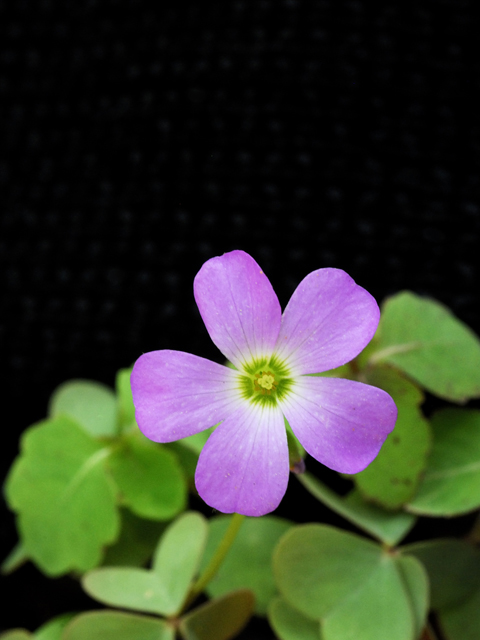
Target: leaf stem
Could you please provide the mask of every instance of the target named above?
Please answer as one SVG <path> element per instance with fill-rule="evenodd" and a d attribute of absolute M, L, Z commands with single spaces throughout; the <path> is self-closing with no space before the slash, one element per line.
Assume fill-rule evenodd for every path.
<path fill-rule="evenodd" d="M 192 586 L 184 604 L 182 611 L 186 609 L 203 591 L 216 574 L 225 558 L 236 537 L 241 525 L 244 520 L 245 516 L 234 512 L 231 519 L 228 527 L 212 558 L 203 572 Z"/>

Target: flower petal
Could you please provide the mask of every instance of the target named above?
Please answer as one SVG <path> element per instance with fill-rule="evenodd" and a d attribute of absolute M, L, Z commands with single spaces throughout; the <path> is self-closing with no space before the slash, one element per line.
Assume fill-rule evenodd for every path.
<path fill-rule="evenodd" d="M 378 325 L 380 314 L 376 301 L 366 290 L 356 284 L 348 274 L 339 269 L 325 268 L 313 272 L 304 278 L 293 294 L 283 314 L 282 325 L 275 350 L 277 355 L 297 374 L 320 373 L 347 363 L 353 358 L 366 346 L 373 336 Z"/>
<path fill-rule="evenodd" d="M 199 271 L 194 282 L 194 294 L 199 310 L 212 340 L 224 355 L 238 367 L 249 361 L 271 355 L 279 333 L 281 320 L 281 309 L 276 295 L 269 281 L 253 258 L 244 252 L 237 250 L 208 260 Z"/>
<path fill-rule="evenodd" d="M 156 442 L 171 442 L 202 431 L 220 422 L 233 412 L 241 400 L 238 388 L 238 373 L 229 368 L 191 354 L 177 351 L 162 350 L 145 353 L 136 361 L 131 376 L 131 384 L 137 424 L 146 437 Z"/>
<path fill-rule="evenodd" d="M 324 465 L 341 473 L 353 474 L 363 470 L 377 455 L 388 434 L 393 430 L 397 415 L 397 408 L 391 397 L 381 389 L 358 382 L 343 379 L 303 376 L 295 380 L 295 385 L 290 394 L 281 402 L 281 407 L 293 431 L 308 453 Z"/>
<path fill-rule="evenodd" d="M 244 403 L 235 413 L 227 418 L 212 434 L 201 452 L 196 471 L 195 482 L 199 494 L 208 505 L 224 513 L 238 513 L 251 516 L 261 516 L 274 510 L 280 502 L 287 489 L 289 470 L 288 449 L 284 419 L 279 407 L 263 407 L 259 404 Z"/>

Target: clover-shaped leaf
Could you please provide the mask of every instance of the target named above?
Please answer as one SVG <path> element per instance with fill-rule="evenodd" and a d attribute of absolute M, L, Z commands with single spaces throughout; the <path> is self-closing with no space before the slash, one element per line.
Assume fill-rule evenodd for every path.
<path fill-rule="evenodd" d="M 132 512 L 141 517 L 158 520 L 168 520 L 172 518 L 184 509 L 186 501 L 186 480 L 174 454 L 160 445 L 151 442 L 139 433 L 134 433 L 123 438 L 121 445 L 114 450 L 109 458 L 108 464 L 114 479 L 122 494 L 124 503 Z"/>
<path fill-rule="evenodd" d="M 84 576 L 82 582 L 85 591 L 94 598 L 108 605 L 169 616 L 179 612 L 186 598 L 193 579 L 197 571 L 206 542 L 207 526 L 204 517 L 192 511 L 181 516 L 165 530 L 154 555 L 152 570 L 126 567 L 106 567 L 93 570 Z"/>
<path fill-rule="evenodd" d="M 122 369 L 117 372 L 115 383 L 117 398 L 117 420 L 121 430 L 123 431 L 132 427 L 135 423 L 135 413 L 130 382 L 130 377 L 132 369 L 130 366 L 130 368 Z"/>
<path fill-rule="evenodd" d="M 71 380 L 62 384 L 55 390 L 50 399 L 48 412 L 51 417 L 65 415 L 75 420 L 86 432 L 95 437 L 114 437 L 117 432 L 117 411 L 115 395 L 112 389 L 98 382 L 87 380 Z"/>
<path fill-rule="evenodd" d="M 377 545 L 352 534 L 324 525 L 302 525 L 292 529 L 283 536 L 274 552 L 274 571 L 281 594 L 289 604 L 311 619 L 321 621 L 321 637 L 325 640 L 376 640 L 387 637 L 391 640 L 416 640 L 419 628 L 423 627 L 427 598 L 427 581 L 421 565 L 412 558 L 413 562 L 399 562 L 395 556 Z M 413 597 L 421 603 L 413 604 Z"/>
<path fill-rule="evenodd" d="M 176 630 L 166 621 L 128 613 L 106 610 L 88 612 L 81 614 L 73 619 L 66 627 L 62 636 L 62 640 L 164 640 L 174 640 Z"/>
<path fill-rule="evenodd" d="M 6 482 L 6 494 L 9 504 L 18 514 L 18 524 L 26 554 L 48 575 L 58 575 L 70 570 L 86 571 L 100 562 L 104 546 L 114 541 L 118 534 L 119 522 L 115 501 L 115 488 L 102 463 L 109 454 L 109 450 L 94 440 L 75 422 L 67 416 L 59 415 L 26 430 L 21 438 L 21 454 L 14 463 Z"/>
<path fill-rule="evenodd" d="M 405 291 L 389 298 L 382 304 L 382 316 L 376 336 L 367 350 L 371 362 L 382 362 L 394 365 L 435 395 L 456 402 L 464 402 L 470 398 L 480 397 L 480 341 L 473 331 L 452 314 L 450 310 L 437 301 L 421 297 L 411 292 Z"/>
<path fill-rule="evenodd" d="M 366 469 L 351 477 L 365 498 L 388 509 L 397 509 L 410 500 L 414 496 L 427 463 L 428 454 L 431 447 L 431 427 L 420 410 L 420 406 L 423 401 L 423 394 L 416 386 L 397 371 L 384 367 L 369 368 L 364 374 L 364 382 L 381 388 L 392 396 L 398 409 L 398 418 L 393 432 L 389 434 L 378 455 Z"/>
<path fill-rule="evenodd" d="M 216 576 L 208 585 L 206 591 L 212 597 L 221 596 L 235 589 L 244 588 L 250 589 L 255 594 L 255 610 L 257 614 L 265 615 L 269 601 L 277 593 L 271 567 L 271 561 L 273 550 L 279 539 L 291 526 L 291 522 L 272 516 L 265 516 L 261 518 L 245 518 L 243 523 Z M 203 568 L 207 565 L 225 534 L 230 522 L 230 516 L 216 516 L 209 520 L 209 532 L 206 550 L 203 560 Z"/>
<path fill-rule="evenodd" d="M 431 421 L 434 436 L 432 450 L 425 473 L 417 494 L 407 507 L 410 512 L 422 515 L 439 516 L 454 516 L 469 512 L 480 506 L 480 411 L 453 408 L 442 410 L 435 414 Z"/>

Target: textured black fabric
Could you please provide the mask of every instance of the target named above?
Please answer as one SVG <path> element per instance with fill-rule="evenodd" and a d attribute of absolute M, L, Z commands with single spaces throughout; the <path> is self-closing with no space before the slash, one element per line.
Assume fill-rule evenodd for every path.
<path fill-rule="evenodd" d="M 3 407 L 8 418 L 3 421 L 2 476 L 8 471 L 22 429 L 45 415 L 47 399 L 56 384 L 71 377 L 88 377 L 112 384 L 116 370 L 133 362 L 140 353 L 157 348 L 176 348 L 220 360 L 204 329 L 193 300 L 191 281 L 204 260 L 237 247 L 247 250 L 261 263 L 284 305 L 297 284 L 309 271 L 324 266 L 342 267 L 379 299 L 404 287 L 439 298 L 480 333 L 477 260 L 480 220 L 479 206 L 478 60 L 474 47 L 473 1 L 464 0 L 370 3 L 358 0 L 220 0 L 216 2 L 149 3 L 144 0 L 0 1 L 0 97 L 1 155 L 0 274 Z M 33 628 L 49 616 L 66 608 L 69 587 L 58 587 L 54 601 L 29 595 L 21 618 L 7 610 L 5 625 L 24 624 Z M 12 516 L 3 517 L 1 545 L 5 554 L 15 540 Z M 13 603 L 22 593 L 14 576 L 9 581 Z"/>

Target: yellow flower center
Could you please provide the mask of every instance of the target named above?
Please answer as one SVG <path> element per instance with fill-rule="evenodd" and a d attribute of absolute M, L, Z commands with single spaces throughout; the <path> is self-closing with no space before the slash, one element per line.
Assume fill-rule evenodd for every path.
<path fill-rule="evenodd" d="M 261 371 L 255 374 L 254 385 L 255 391 L 262 393 L 262 396 L 266 394 L 270 395 L 271 391 L 275 391 L 277 385 L 274 374 L 270 371 Z"/>

